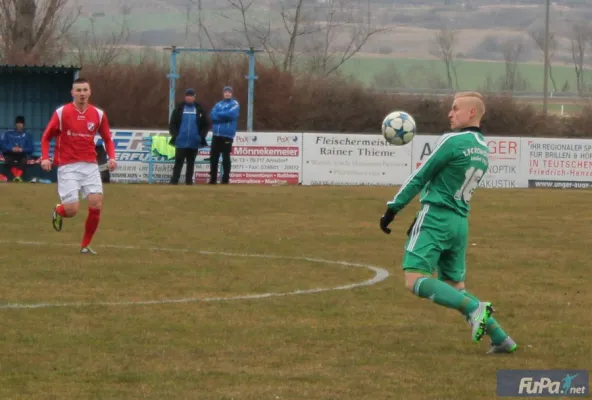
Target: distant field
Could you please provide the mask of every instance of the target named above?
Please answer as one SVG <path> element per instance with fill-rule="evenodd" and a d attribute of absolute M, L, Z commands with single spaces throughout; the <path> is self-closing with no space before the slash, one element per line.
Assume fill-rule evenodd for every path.
<path fill-rule="evenodd" d="M 395 56 L 367 54 L 352 58 L 340 67 L 341 72 L 352 76 L 366 84 L 373 84 L 375 75 L 395 68 L 408 88 L 427 89 L 434 86 L 433 80 L 445 81 L 446 70 L 442 61 L 422 59 L 421 53 L 415 52 L 401 56 L 400 52 Z M 180 7 L 178 11 L 168 11 L 158 14 L 146 12 L 135 12 L 129 16 L 127 22 L 130 30 L 134 32 L 168 30 L 183 33 L 188 22 L 191 29 L 196 30 L 197 13 L 193 12 L 188 16 Z M 460 89 L 483 89 L 489 79 L 497 89 L 496 81 L 505 74 L 505 64 L 501 62 L 459 60 L 457 64 L 458 82 Z M 223 17 L 220 10 L 203 10 L 202 19 L 208 27 L 210 34 L 242 29 L 236 13 L 226 13 L 232 17 Z M 543 91 L 543 65 L 539 63 L 522 63 L 520 67 L 520 74 L 528 83 L 528 91 Z M 417 48 L 418 36 L 429 40 L 429 30 L 418 32 L 411 32 L 407 27 L 402 27 L 397 30 L 399 36 L 395 35 L 391 44 L 397 49 L 404 49 L 413 43 L 412 48 Z M 553 74 L 560 92 L 567 82 L 568 91 L 576 91 L 575 75 L 573 66 L 557 65 L 553 67 Z M 97 34 L 106 34 L 119 30 L 122 18 L 107 15 L 96 19 L 95 29 Z M 267 21 L 271 18 L 269 12 L 259 9 L 251 9 L 249 17 L 258 21 Z M 207 60 L 208 55 L 184 54 L 181 60 Z M 89 18 L 80 18 L 75 26 L 80 29 L 87 29 L 90 25 Z M 140 62 L 139 51 L 132 51 L 128 58 L 130 62 Z M 151 56 L 168 65 L 168 58 L 156 53 Z M 588 83 L 592 85 L 592 79 L 588 77 Z M 554 89 L 550 81 L 549 88 Z M 176 44 L 182 46 L 183 42 Z M 589 71 L 588 76 L 592 76 Z"/>
<path fill-rule="evenodd" d="M 429 88 L 428 82 L 425 78 L 430 75 L 437 74 L 444 80 L 447 72 L 441 60 L 409 59 L 365 56 L 352 58 L 341 67 L 344 73 L 354 75 L 363 82 L 371 83 L 375 75 L 389 69 L 395 68 L 404 79 L 410 83 L 409 87 Z M 497 79 L 505 75 L 505 63 L 501 62 L 477 61 L 468 61 L 458 60 L 457 64 L 458 84 L 461 89 L 475 89 L 483 87 L 489 76 L 494 83 Z M 521 74 L 529 83 L 531 91 L 542 91 L 543 87 L 544 68 L 542 64 L 532 64 L 522 63 L 519 68 Z M 560 91 L 567 81 L 570 91 L 576 91 L 576 81 L 573 67 L 563 66 L 553 66 L 553 75 Z M 548 87 L 552 89 L 551 80 Z"/>
<path fill-rule="evenodd" d="M 196 26 L 198 18 L 197 11 L 192 11 L 189 16 L 185 11 L 173 12 L 168 11 L 160 13 L 140 12 L 135 12 L 127 17 L 126 23 L 130 31 L 134 31 L 139 32 L 151 30 L 171 30 L 179 32 L 184 32 L 188 21 L 190 26 Z M 240 25 L 239 13 L 230 14 L 231 18 L 222 16 L 220 11 L 214 10 L 204 10 L 202 13 L 202 19 L 212 32 L 224 30 L 229 30 L 234 26 Z M 108 34 L 119 27 L 123 22 L 123 17 L 106 15 L 106 16 L 95 18 L 95 28 L 97 34 Z M 269 13 L 263 10 L 250 10 L 250 18 L 258 20 L 265 20 L 269 18 Z M 87 29 L 91 25 L 89 17 L 80 17 L 77 21 L 74 27 L 78 29 Z"/>
<path fill-rule="evenodd" d="M 377 74 L 396 69 L 408 88 L 430 89 L 430 77 L 438 76 L 441 80 L 445 80 L 446 71 L 442 62 L 438 60 L 420 59 L 392 58 L 385 56 L 362 55 L 353 57 L 341 66 L 340 71 L 368 85 L 374 85 L 374 79 Z M 494 83 L 505 74 L 505 64 L 501 62 L 473 61 L 461 61 L 457 62 L 458 83 L 460 89 L 469 90 L 484 89 L 485 84 L 488 79 Z M 146 57 L 169 66 L 169 53 L 162 51 L 160 47 L 146 48 L 137 47 L 128 49 L 121 60 L 126 62 L 135 63 Z M 519 68 L 521 74 L 529 83 L 528 91 L 543 91 L 543 65 L 522 63 Z M 553 75 L 560 91 L 567 81 L 570 93 L 576 91 L 575 73 L 572 67 L 556 65 L 553 69 Z M 178 62 L 197 62 L 209 60 L 210 54 L 185 53 L 178 57 Z M 266 61 L 266 55 L 258 55 L 258 59 L 264 62 Z M 592 85 L 592 79 L 588 78 L 587 83 Z M 549 89 L 554 89 L 549 80 Z M 591 71 L 587 75 L 592 76 Z"/>

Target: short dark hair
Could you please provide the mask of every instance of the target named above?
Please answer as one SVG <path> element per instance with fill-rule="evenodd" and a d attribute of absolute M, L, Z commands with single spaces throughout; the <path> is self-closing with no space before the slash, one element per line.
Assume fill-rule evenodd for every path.
<path fill-rule="evenodd" d="M 77 84 L 86 83 L 90 84 L 90 82 L 85 78 L 78 78 L 74 80 L 73 84 Z"/>

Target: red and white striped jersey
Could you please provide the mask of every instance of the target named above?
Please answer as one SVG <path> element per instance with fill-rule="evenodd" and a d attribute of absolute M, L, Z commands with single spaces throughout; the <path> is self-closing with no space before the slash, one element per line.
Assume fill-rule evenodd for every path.
<path fill-rule="evenodd" d="M 55 137 L 54 156 L 53 165 L 57 166 L 80 162 L 96 163 L 95 136 L 98 132 L 104 142 L 106 151 L 110 159 L 115 157 L 115 150 L 106 113 L 102 110 L 89 104 L 85 111 L 80 111 L 72 102 L 58 108 L 53 114 L 43 134 L 41 141 L 42 160 L 49 159 L 50 140 Z"/>

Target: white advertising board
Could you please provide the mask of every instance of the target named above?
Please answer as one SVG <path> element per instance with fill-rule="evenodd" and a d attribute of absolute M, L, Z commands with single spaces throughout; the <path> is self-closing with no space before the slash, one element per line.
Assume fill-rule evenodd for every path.
<path fill-rule="evenodd" d="M 410 173 L 411 152 L 412 148 L 411 144 L 404 146 L 394 146 L 387 143 L 381 135 L 353 134 L 337 134 L 303 133 L 302 184 L 307 185 L 399 185 L 403 183 Z"/>
<path fill-rule="evenodd" d="M 521 142 L 520 138 L 510 137 L 485 137 L 490 153 L 489 160 L 490 162 L 488 171 L 484 176 L 480 184 L 481 187 L 492 188 L 510 188 L 527 187 L 527 181 L 526 176 L 521 170 Z M 412 163 L 413 171 L 417 169 L 432 153 L 438 140 L 442 136 L 432 135 L 417 135 L 413 141 Z"/>
<path fill-rule="evenodd" d="M 231 153 L 231 168 L 230 183 L 241 184 L 298 184 L 301 180 L 302 133 L 244 133 L 240 132 L 236 134 Z M 195 183 L 206 183 L 209 179 L 209 165 L 196 165 Z M 208 154 L 207 150 L 204 154 Z"/>
<path fill-rule="evenodd" d="M 523 138 L 522 155 L 522 168 L 527 176 L 528 187 L 535 188 L 571 188 L 588 189 L 592 188 L 592 141 L 583 139 Z"/>
<path fill-rule="evenodd" d="M 234 142 L 231 157 L 232 162 L 230 183 L 257 184 L 298 184 L 301 180 L 301 166 L 302 134 L 296 133 L 249 133 L 237 132 Z M 116 182 L 148 182 L 148 166 L 146 162 L 150 156 L 149 149 L 145 148 L 143 144 L 144 138 L 151 135 L 166 134 L 166 131 L 150 130 L 113 130 L 112 135 L 116 150 L 117 170 L 111 173 L 111 181 Z M 158 182 L 167 182 L 171 178 L 173 163 L 154 163 L 153 168 L 153 181 Z M 209 178 L 209 165 L 202 165 L 198 164 L 195 168 L 194 182 L 199 183 L 205 183 Z M 209 149 L 201 149 L 198 154 L 198 159 L 204 160 L 209 158 Z M 180 182 L 184 182 L 185 165 L 182 171 Z M 209 142 L 211 138 L 211 132 L 208 137 Z"/>
<path fill-rule="evenodd" d="M 353 134 L 263 132 L 252 133 L 238 132 L 233 146 L 231 183 L 254 184 L 356 185 L 401 185 L 413 171 L 417 169 L 433 151 L 439 135 L 417 135 L 411 144 L 401 147 L 393 146 L 385 142 L 381 135 Z M 490 153 L 490 167 L 481 183 L 481 187 L 496 188 L 517 188 L 522 187 L 592 189 L 592 140 L 580 139 L 493 137 L 486 136 Z M 144 148 L 144 137 L 168 133 L 161 130 L 118 130 L 112 131 L 119 168 L 111 174 L 112 182 L 147 182 L 149 149 Z M 153 182 L 169 182 L 172 173 L 173 163 L 155 163 L 153 167 Z M 209 164 L 196 166 L 194 180 L 199 183 L 205 183 L 209 177 Z M 209 157 L 209 149 L 201 149 L 197 158 L 204 160 Z M 180 180 L 184 181 L 185 166 Z"/>

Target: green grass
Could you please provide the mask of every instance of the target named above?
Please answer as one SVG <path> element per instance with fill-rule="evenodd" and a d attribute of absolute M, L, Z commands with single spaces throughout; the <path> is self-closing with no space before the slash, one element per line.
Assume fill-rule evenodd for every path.
<path fill-rule="evenodd" d="M 409 82 L 408 86 L 418 88 L 430 88 L 425 78 L 428 74 L 438 74 L 443 80 L 447 71 L 441 60 L 400 59 L 359 56 L 351 59 L 341 68 L 343 73 L 350 74 L 366 83 L 372 83 L 376 74 L 395 68 L 402 77 Z M 460 89 L 477 89 L 484 86 L 489 76 L 494 83 L 499 78 L 505 76 L 505 66 L 504 62 L 472 61 L 457 60 L 457 68 L 458 82 Z M 543 64 L 521 63 L 519 69 L 523 77 L 528 81 L 530 86 L 529 90 L 536 91 L 542 91 L 543 87 L 544 68 Z M 571 91 L 575 93 L 577 86 L 573 67 L 557 65 L 553 67 L 553 75 L 560 90 L 567 81 Z M 552 89 L 551 81 L 548 86 Z"/>
<path fill-rule="evenodd" d="M 49 213 L 56 200 L 55 185 L 3 185 L 0 198 L 2 303 L 132 301 L 181 297 L 220 297 L 341 285 L 365 280 L 374 275 L 366 269 L 294 260 L 228 257 L 197 253 L 199 249 L 341 260 L 378 265 L 392 274 L 380 284 L 355 289 L 255 300 L 124 306 L 99 306 L 26 309 L 1 309 L 0 356 L 0 399 L 131 399 L 407 399 L 495 399 L 496 370 L 507 368 L 529 369 L 588 368 L 592 346 L 588 330 L 592 323 L 592 299 L 586 278 L 592 266 L 588 252 L 592 223 L 587 192 L 566 190 L 479 190 L 474 198 L 468 259 L 468 286 L 477 296 L 494 302 L 499 322 L 521 346 L 516 355 L 496 357 L 484 355 L 489 343 L 472 344 L 468 327 L 460 315 L 407 293 L 399 267 L 406 230 L 419 206 L 414 202 L 393 222 L 393 234 L 387 237 L 378 230 L 378 217 L 395 189 L 370 187 L 300 187 L 107 185 L 102 223 L 93 243 L 100 256 L 82 256 L 76 252 L 84 224 L 85 208 L 58 233 L 52 230 Z M 152 247 L 196 250 L 184 252 L 148 250 Z M 136 247 L 114 249 L 111 245 Z"/>

